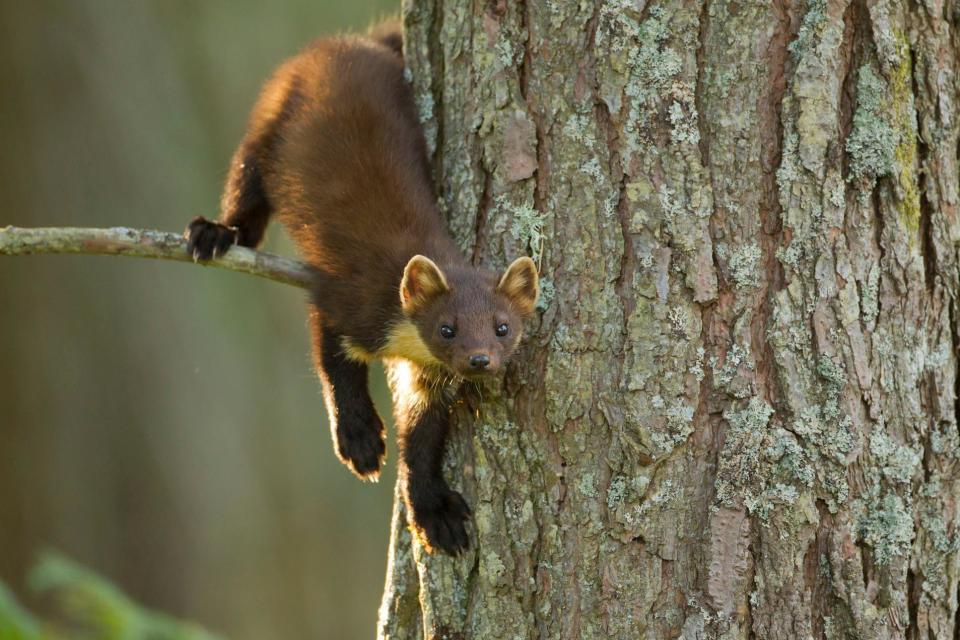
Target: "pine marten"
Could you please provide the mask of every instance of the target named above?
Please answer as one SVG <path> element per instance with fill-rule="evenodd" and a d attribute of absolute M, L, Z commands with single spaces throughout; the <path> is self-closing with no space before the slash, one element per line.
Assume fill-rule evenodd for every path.
<path fill-rule="evenodd" d="M 222 200 L 219 222 L 197 217 L 187 227 L 188 251 L 198 260 L 208 260 L 228 251 L 233 244 L 255 248 L 261 241 L 270 216 L 276 212 L 316 276 L 310 288 L 309 309 L 315 367 L 320 378 L 337 455 L 360 479 L 376 479 L 385 455 L 384 426 L 373 405 L 367 388 L 368 363 L 375 359 L 394 360 L 406 379 L 394 401 L 400 448 L 400 478 L 410 526 L 428 551 L 439 549 L 454 555 L 469 546 L 464 524 L 471 512 L 460 494 L 450 489 L 440 473 L 451 404 L 458 381 L 499 372 L 521 339 L 523 319 L 532 313 L 538 296 L 538 272 L 531 258 L 518 258 L 500 275 L 469 265 L 450 236 L 434 199 L 425 144 L 409 86 L 404 78 L 400 31 L 394 26 L 369 37 L 347 36 L 319 40 L 282 65 L 267 83 L 254 108 L 245 137 L 233 156 Z"/>

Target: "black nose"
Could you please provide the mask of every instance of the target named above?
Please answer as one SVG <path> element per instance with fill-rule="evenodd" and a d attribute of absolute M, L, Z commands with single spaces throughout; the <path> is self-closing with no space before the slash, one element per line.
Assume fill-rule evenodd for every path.
<path fill-rule="evenodd" d="M 490 362 L 490 358 L 485 354 L 476 354 L 469 357 L 469 364 L 472 369 L 480 370 L 485 369 L 489 366 Z"/>

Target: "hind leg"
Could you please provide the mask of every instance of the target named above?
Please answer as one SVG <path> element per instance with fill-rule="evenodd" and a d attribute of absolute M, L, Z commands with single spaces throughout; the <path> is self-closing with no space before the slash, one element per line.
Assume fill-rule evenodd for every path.
<path fill-rule="evenodd" d="M 258 141 L 247 139 L 234 154 L 222 201 L 220 221 L 214 222 L 200 216 L 190 222 L 185 233 L 188 244 L 188 252 L 197 260 L 208 260 L 224 254 L 234 244 L 254 248 L 261 242 L 272 211 L 266 196 L 257 152 Z"/>
<path fill-rule="evenodd" d="M 361 479 L 377 479 L 386 451 L 384 439 L 385 431 L 383 423 L 374 406 L 368 390 L 368 369 L 367 364 L 346 358 L 343 350 L 342 336 L 323 324 L 321 314 L 315 306 L 310 309 L 310 321 L 313 340 L 313 352 L 316 369 L 321 381 L 337 457 Z"/>

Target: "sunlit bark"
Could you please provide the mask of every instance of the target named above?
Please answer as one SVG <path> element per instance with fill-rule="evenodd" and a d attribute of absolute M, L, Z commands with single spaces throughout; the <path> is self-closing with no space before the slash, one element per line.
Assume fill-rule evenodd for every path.
<path fill-rule="evenodd" d="M 379 635 L 386 638 L 953 638 L 957 628 L 958 352 L 957 86 L 958 6 L 954 3 L 726 1 L 490 2 L 406 1 L 406 55 L 433 156 L 438 192 L 458 241 L 477 263 L 499 268 L 524 252 L 536 257 L 545 283 L 544 307 L 501 387 L 461 406 L 447 457 L 447 476 L 474 508 L 472 549 L 460 558 L 424 555 L 396 519 Z"/>

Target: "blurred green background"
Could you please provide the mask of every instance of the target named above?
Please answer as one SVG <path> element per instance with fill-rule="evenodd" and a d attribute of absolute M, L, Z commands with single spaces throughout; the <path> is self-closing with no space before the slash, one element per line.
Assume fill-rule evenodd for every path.
<path fill-rule="evenodd" d="M 334 456 L 318 385 L 311 368 L 302 293 L 295 289 L 237 274 L 175 263 L 99 257 L 35 256 L 0 259 L 0 576 L 28 605 L 37 606 L 24 586 L 24 576 L 42 548 L 55 548 L 104 575 L 137 601 L 234 638 L 359 638 L 372 636 L 384 577 L 395 461 L 393 449 L 381 484 L 364 484 L 353 478 Z M 0 3 L 0 225 L 134 226 L 179 231 L 194 214 L 215 214 L 226 167 L 259 87 L 274 66 L 319 34 L 366 28 L 375 18 L 397 10 L 397 1 L 288 0 L 268 3 L 245 0 L 37 0 Z M 266 250 L 293 253 L 278 226 L 269 232 Z M 390 410 L 381 375 L 373 381 L 382 414 Z"/>

